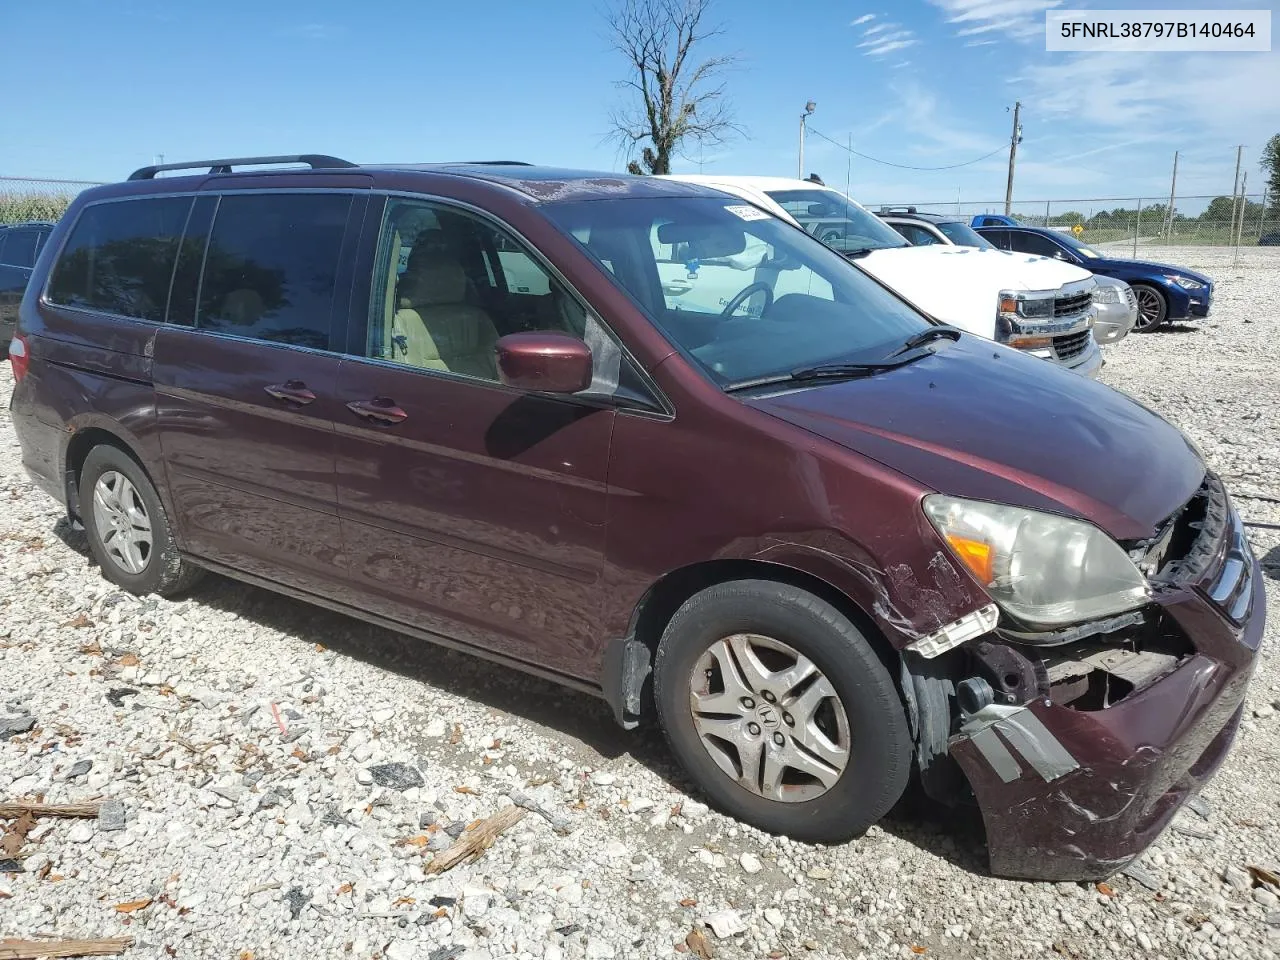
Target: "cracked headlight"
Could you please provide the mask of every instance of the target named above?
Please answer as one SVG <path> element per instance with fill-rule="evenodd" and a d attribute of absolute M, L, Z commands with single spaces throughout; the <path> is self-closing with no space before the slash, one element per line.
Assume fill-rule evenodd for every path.
<path fill-rule="evenodd" d="M 929 494 L 923 501 L 925 513 L 958 559 L 970 570 L 994 601 L 1012 617 L 1039 629 L 1054 629 L 1077 622 L 1114 615 L 1142 606 L 1150 596 L 1145 578 L 1119 544 L 1095 526 L 1078 520 L 1017 507 Z"/>

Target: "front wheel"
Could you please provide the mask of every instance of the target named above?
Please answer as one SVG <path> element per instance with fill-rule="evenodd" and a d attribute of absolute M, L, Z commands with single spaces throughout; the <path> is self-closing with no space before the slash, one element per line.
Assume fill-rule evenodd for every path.
<path fill-rule="evenodd" d="M 1133 284 L 1132 288 L 1138 305 L 1138 314 L 1133 328 L 1135 332 L 1144 333 L 1153 331 L 1164 323 L 1167 317 L 1168 307 L 1164 294 L 1154 287 L 1143 284 Z"/>
<path fill-rule="evenodd" d="M 79 484 L 80 507 L 91 551 L 105 578 L 132 593 L 143 595 L 151 593 L 167 596 L 184 591 L 198 579 L 201 571 L 181 558 L 162 504 L 153 485 L 140 465 L 125 452 L 114 446 L 103 445 L 93 448 L 84 461 Z"/>
<path fill-rule="evenodd" d="M 711 587 L 686 601 L 668 624 L 655 657 L 654 690 L 659 716 L 672 749 L 689 774 L 723 812 L 767 831 L 810 842 L 836 842 L 858 835 L 888 812 L 904 791 L 910 773 L 911 739 L 898 691 L 890 675 L 858 628 L 829 603 L 796 587 L 765 581 L 737 581 Z"/>

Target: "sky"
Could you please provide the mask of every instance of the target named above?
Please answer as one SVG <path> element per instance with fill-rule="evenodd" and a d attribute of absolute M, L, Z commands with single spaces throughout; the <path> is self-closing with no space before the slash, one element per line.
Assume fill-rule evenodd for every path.
<path fill-rule="evenodd" d="M 616 82 L 626 76 L 626 63 L 610 46 L 602 12 L 614 0 L 488 0 L 483 4 L 413 0 L 384 0 L 372 5 L 330 0 L 221 0 L 212 4 L 151 0 L 0 0 L 0 34 L 5 35 L 6 131 L 0 142 L 0 175 L 112 181 L 153 160 L 322 152 L 361 162 L 515 159 L 573 167 L 619 171 L 627 159 L 608 138 L 610 113 L 627 102 Z M 1269 8 L 1278 31 L 1277 4 L 1246 0 L 792 0 L 784 4 L 713 0 L 711 17 L 724 28 L 703 53 L 739 58 L 723 80 L 744 135 L 724 145 L 686 145 L 676 171 L 795 176 L 800 116 L 807 100 L 816 101 L 804 166 L 865 203 L 999 203 L 1004 197 L 1012 103 L 1023 102 L 1015 197 L 1019 201 L 1168 196 L 1173 153 L 1180 151 L 1179 196 L 1231 193 L 1237 144 L 1243 144 L 1250 193 L 1263 186 L 1257 159 L 1266 140 L 1280 129 L 1280 53 L 1046 53 L 1043 12 L 1048 8 Z M 989 159 L 950 170 L 908 170 L 853 157 L 817 133 L 884 161 L 913 168 L 960 164 L 997 150 Z"/>

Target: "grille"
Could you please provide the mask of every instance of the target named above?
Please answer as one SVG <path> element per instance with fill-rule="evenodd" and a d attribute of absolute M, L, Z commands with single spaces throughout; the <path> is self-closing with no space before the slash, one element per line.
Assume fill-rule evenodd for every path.
<path fill-rule="evenodd" d="M 1136 297 L 1130 287 L 1126 285 L 1123 290 L 1125 301 L 1130 308 L 1136 308 L 1137 304 Z"/>
<path fill-rule="evenodd" d="M 1056 298 L 1054 302 L 1054 317 L 1072 316 L 1083 312 L 1089 308 L 1092 302 L 1092 292 L 1085 292 Z"/>
<path fill-rule="evenodd" d="M 1053 344 L 1058 361 L 1067 361 L 1079 356 L 1088 348 L 1090 332 L 1086 330 L 1078 333 L 1055 337 Z"/>
<path fill-rule="evenodd" d="M 1194 497 L 1169 520 L 1155 544 L 1146 551 L 1149 562 L 1139 565 L 1154 570 L 1157 579 L 1198 586 L 1233 622 L 1242 622 L 1252 607 L 1252 589 L 1253 559 L 1239 515 L 1231 505 L 1221 481 L 1210 472 Z"/>

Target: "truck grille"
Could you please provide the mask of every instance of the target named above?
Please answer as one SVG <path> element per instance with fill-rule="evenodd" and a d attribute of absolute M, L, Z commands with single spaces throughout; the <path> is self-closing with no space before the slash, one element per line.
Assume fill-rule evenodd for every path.
<path fill-rule="evenodd" d="M 1168 521 L 1154 544 L 1146 550 L 1147 561 L 1138 563 L 1157 579 L 1197 586 L 1233 621 L 1240 623 L 1247 617 L 1252 605 L 1253 557 L 1239 516 L 1230 503 L 1221 481 L 1213 473 L 1208 473 L 1204 482 L 1193 498 Z"/>
<path fill-rule="evenodd" d="M 1055 337 L 1053 343 L 1055 354 L 1059 361 L 1069 361 L 1081 355 L 1088 347 L 1091 333 L 1087 329 L 1078 333 L 1071 334 Z"/>
<path fill-rule="evenodd" d="M 1092 291 L 1085 292 L 1054 298 L 1054 318 L 1073 316 L 1088 310 L 1092 302 Z"/>

